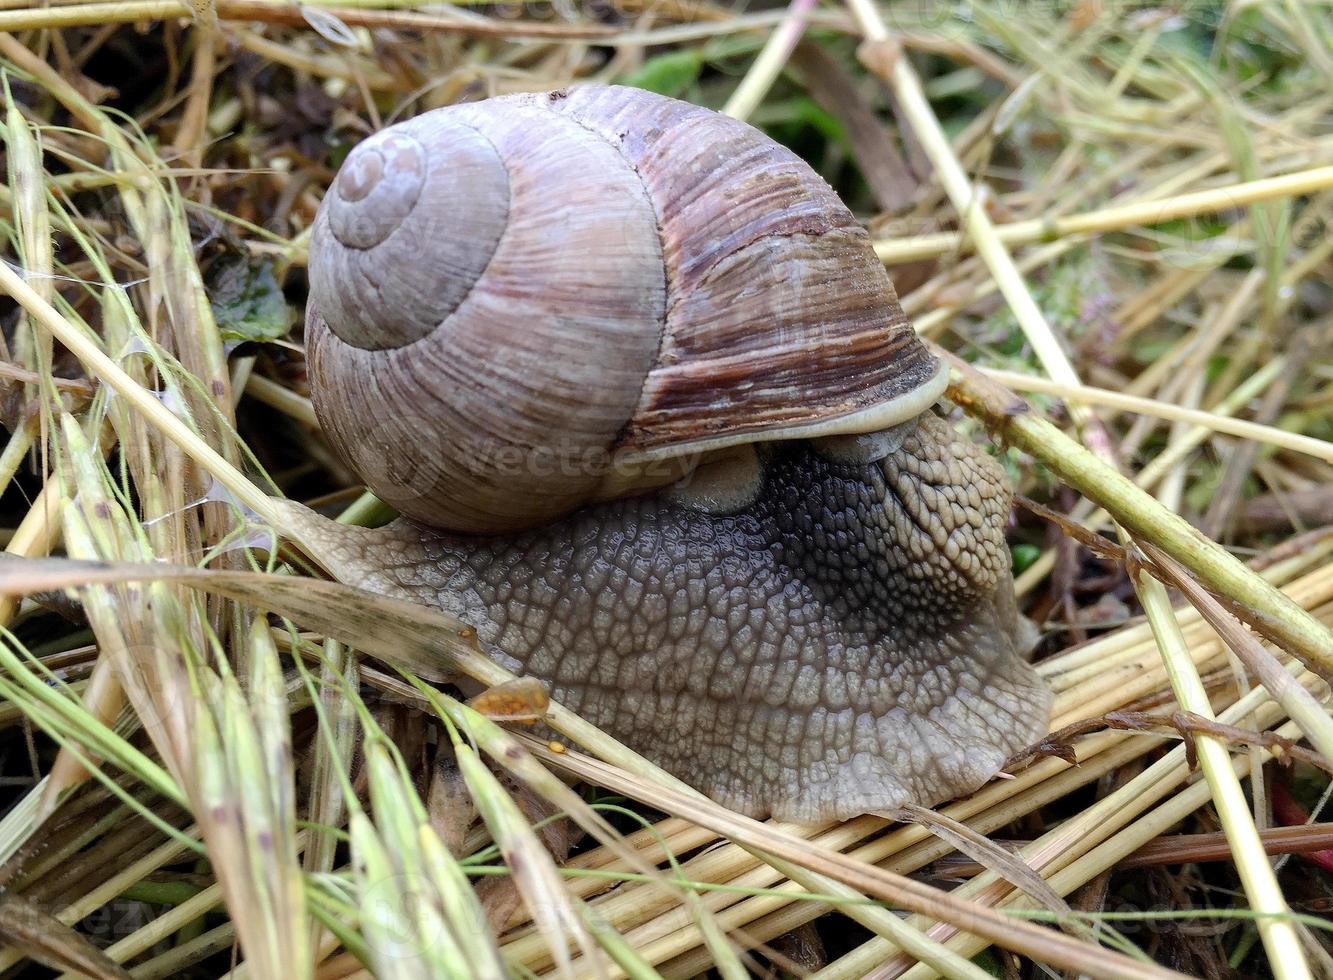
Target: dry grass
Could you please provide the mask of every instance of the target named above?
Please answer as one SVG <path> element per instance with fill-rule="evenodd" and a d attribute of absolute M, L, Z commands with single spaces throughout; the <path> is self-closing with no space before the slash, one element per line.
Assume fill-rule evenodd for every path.
<path fill-rule="evenodd" d="M 746 11 L 701 1 L 451 6 L 374 1 L 0 2 L 6 169 L 0 212 L 8 233 L 0 417 L 10 432 L 0 468 L 7 564 L 0 565 L 0 733 L 8 805 L 0 822 L 0 967 L 7 975 L 186 976 L 743 976 L 748 972 L 840 978 L 1038 976 L 1041 965 L 1094 976 L 1332 976 L 1328 826 L 1320 823 L 1333 751 L 1333 293 L 1333 8 L 1320 0 L 1184 1 L 1167 10 L 1121 0 L 831 3 Z M 506 728 L 432 685 L 446 660 L 487 685 L 508 679 L 446 615 L 307 581 L 300 518 L 277 497 L 311 500 L 353 522 L 382 516 L 320 439 L 308 399 L 300 334 L 306 228 L 346 148 L 389 121 L 449 102 L 596 80 L 640 84 L 747 118 L 806 155 L 868 223 L 919 331 L 959 359 L 950 391 L 961 424 L 994 441 L 1019 490 L 1063 517 L 1018 511 L 1011 536 L 1025 609 L 1047 629 L 1038 667 L 1057 694 L 1052 740 L 977 793 L 908 824 L 873 815 L 814 827 L 751 822 L 709 802 L 557 704 L 546 716 L 561 745 Z M 985 374 L 1033 395 L 1027 410 Z"/>

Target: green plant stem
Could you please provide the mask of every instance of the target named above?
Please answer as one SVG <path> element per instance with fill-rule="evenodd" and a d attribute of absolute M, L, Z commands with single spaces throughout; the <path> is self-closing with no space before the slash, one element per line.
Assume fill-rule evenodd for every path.
<path fill-rule="evenodd" d="M 1138 537 L 1148 540 L 1190 570 L 1208 588 L 1245 606 L 1266 633 L 1326 679 L 1333 678 L 1333 631 L 1279 590 L 1105 462 L 1036 413 L 1027 402 L 993 382 L 957 358 L 946 354 L 954 369 L 947 395 L 967 412 L 985 423 L 992 433 L 1033 456 L 1072 487 L 1105 509 L 1112 517 Z"/>
<path fill-rule="evenodd" d="M 1333 720 L 1326 706 L 1294 678 L 1272 654 L 1210 595 L 1182 570 L 1179 565 L 1151 544 L 1141 543 L 1141 547 L 1153 562 L 1164 583 L 1180 590 L 1247 670 L 1284 709 L 1318 751 L 1328 759 L 1333 760 Z"/>

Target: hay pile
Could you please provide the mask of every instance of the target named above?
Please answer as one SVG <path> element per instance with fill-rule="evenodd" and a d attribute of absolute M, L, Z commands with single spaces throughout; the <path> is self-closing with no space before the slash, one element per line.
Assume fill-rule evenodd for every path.
<path fill-rule="evenodd" d="M 581 975 L 1039 976 L 1039 963 L 1094 976 L 1333 976 L 1328 927 L 1333 830 L 1322 821 L 1333 735 L 1326 700 L 1333 659 L 1333 16 L 1325 2 L 1138 3 L 849 2 L 754 10 L 690 0 L 464 5 L 266 0 L 32 4 L 0 2 L 6 177 L 0 200 L 5 232 L 0 475 L 7 563 L 0 565 L 0 722 L 7 807 L 0 824 L 0 969 L 34 977 L 46 966 L 93 975 L 267 977 Z M 638 85 L 744 117 L 802 154 L 867 222 L 919 332 L 962 359 L 950 390 L 960 425 L 994 443 L 1029 506 L 1011 532 L 1021 602 L 1046 631 L 1038 667 L 1058 694 L 1052 737 L 975 795 L 901 823 L 874 816 L 808 828 L 754 823 L 698 798 L 566 711 L 548 718 L 569 744 L 538 743 L 412 676 L 444 651 L 487 684 L 505 679 L 447 618 L 304 582 L 301 554 L 270 546 L 288 531 L 278 494 L 366 523 L 384 516 L 320 439 L 308 398 L 301 333 L 306 235 L 322 192 L 351 145 L 392 121 L 438 105 L 597 80 Z M 1021 413 L 995 379 L 1029 396 L 1037 411 Z"/>

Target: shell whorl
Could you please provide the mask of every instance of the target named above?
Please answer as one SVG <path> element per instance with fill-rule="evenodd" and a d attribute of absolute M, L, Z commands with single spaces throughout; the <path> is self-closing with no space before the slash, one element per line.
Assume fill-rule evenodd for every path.
<path fill-rule="evenodd" d="M 631 416 L 657 350 L 666 300 L 656 219 L 637 176 L 609 143 L 535 105 L 509 104 L 503 112 L 481 103 L 430 112 L 375 138 L 396 134 L 423 147 L 427 170 L 415 203 L 376 246 L 356 247 L 382 229 L 375 217 L 347 219 L 376 194 L 349 201 L 336 180 L 332 203 L 322 208 L 312 237 L 308 344 L 316 409 L 333 441 L 372 488 L 400 511 L 425 522 L 462 531 L 504 531 L 558 516 L 588 499 L 609 468 L 608 450 Z M 358 190 L 362 173 L 390 175 L 373 157 L 384 153 L 376 143 L 364 168 L 359 147 L 348 159 Z M 338 234 L 342 226 L 374 229 L 349 244 Z M 390 220 L 405 210 L 396 205 L 382 213 Z"/>
<path fill-rule="evenodd" d="M 378 245 L 397 229 L 410 214 L 428 177 L 429 160 L 426 149 L 414 138 L 404 133 L 385 132 L 360 145 L 340 171 L 332 189 L 328 214 L 329 230 L 340 243 L 351 249 L 366 250 Z"/>
<path fill-rule="evenodd" d="M 823 181 L 798 157 L 742 123 L 701 108 L 634 89 L 592 86 L 568 93 L 510 96 L 432 111 L 367 139 L 350 154 L 318 214 L 312 233 L 307 337 L 316 409 L 332 440 L 373 490 L 409 517 L 452 530 L 485 533 L 515 530 L 551 520 L 622 484 L 636 489 L 673 480 L 688 456 L 727 443 L 883 427 L 918 413 L 938 396 L 944 379 L 907 322 L 865 232 Z"/>
<path fill-rule="evenodd" d="M 311 289 L 327 325 L 346 343 L 364 349 L 381 350 L 401 347 L 425 337 L 455 310 L 487 266 L 507 222 L 510 194 L 505 168 L 493 145 L 477 132 L 427 115 L 369 137 L 350 153 L 327 195 L 312 232 L 310 268 Z"/>

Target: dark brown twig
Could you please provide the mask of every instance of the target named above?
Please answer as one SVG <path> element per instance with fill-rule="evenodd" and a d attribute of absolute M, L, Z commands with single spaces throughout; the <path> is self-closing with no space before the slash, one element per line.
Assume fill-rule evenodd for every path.
<path fill-rule="evenodd" d="M 1190 863 L 1234 860 L 1224 833 L 1211 833 L 1168 835 L 1149 842 L 1116 865 L 1117 869 L 1137 868 Z M 1299 826 L 1261 829 L 1259 833 L 1266 853 L 1271 855 L 1311 853 L 1333 848 L 1333 823 L 1318 823 Z M 934 864 L 934 870 L 940 877 L 955 878 L 973 877 L 987 869 L 968 858 L 944 858 Z M 1018 849 L 1025 845 L 1027 841 L 995 841 L 997 845 L 1009 849 Z"/>
<path fill-rule="evenodd" d="M 1233 744 L 1259 746 L 1270 751 L 1278 761 L 1287 764 L 1294 760 L 1304 761 L 1333 774 L 1333 762 L 1319 753 L 1301 746 L 1294 741 L 1272 732 L 1259 732 L 1221 723 L 1190 712 L 1173 712 L 1166 714 L 1122 710 L 1075 722 L 1053 733 L 1009 759 L 1004 766 L 1005 772 L 1012 772 L 1044 757 L 1055 757 L 1074 765 L 1078 761 L 1073 746 L 1073 741 L 1081 736 L 1108 729 L 1149 733 L 1155 729 L 1168 729 L 1176 732 L 1185 744 L 1187 763 L 1192 770 L 1196 766 L 1194 736 L 1201 735 L 1217 738 Z"/>

